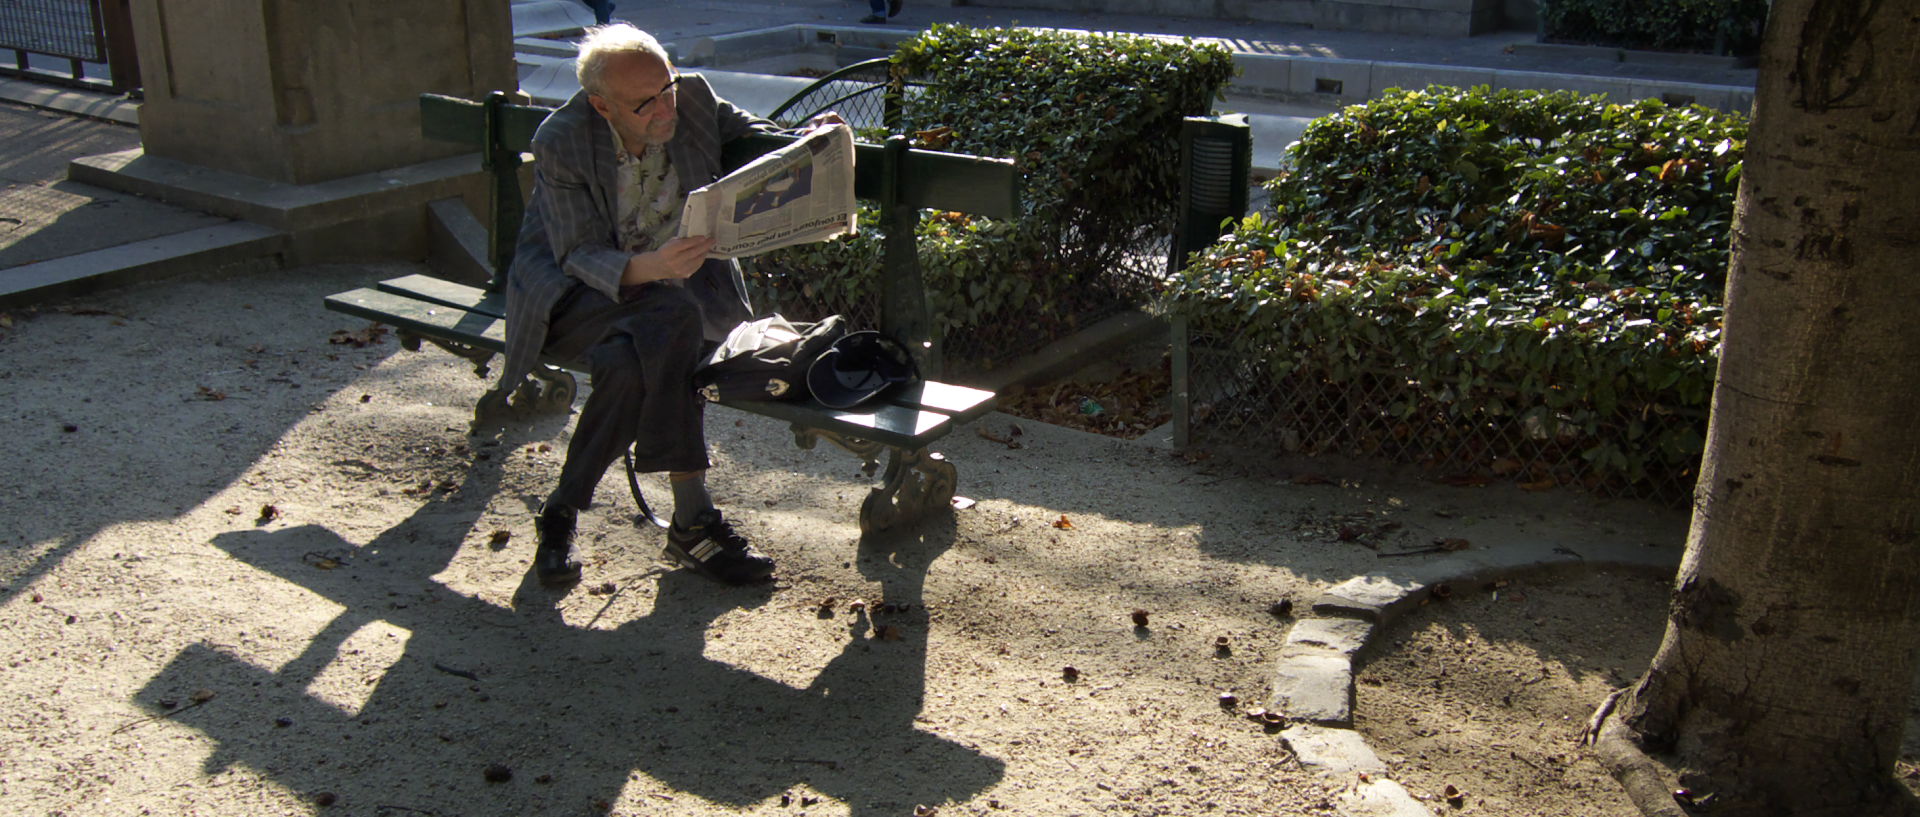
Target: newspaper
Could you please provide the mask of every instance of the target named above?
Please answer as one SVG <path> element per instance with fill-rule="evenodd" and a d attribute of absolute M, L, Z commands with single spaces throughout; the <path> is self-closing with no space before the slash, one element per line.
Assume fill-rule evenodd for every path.
<path fill-rule="evenodd" d="M 711 236 L 716 240 L 708 258 L 738 258 L 786 246 L 825 240 L 856 230 L 853 135 L 848 125 L 836 124 L 814 129 L 798 141 L 765 155 L 714 182 L 689 193 L 678 230 L 678 236 Z"/>

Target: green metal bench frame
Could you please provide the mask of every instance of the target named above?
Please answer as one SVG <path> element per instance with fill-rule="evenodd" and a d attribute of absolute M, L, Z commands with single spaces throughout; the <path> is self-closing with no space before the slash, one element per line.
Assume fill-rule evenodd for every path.
<path fill-rule="evenodd" d="M 485 288 L 414 274 L 326 297 L 327 309 L 395 326 L 404 348 L 418 351 L 423 340 L 470 361 L 484 378 L 493 355 L 504 351 L 504 277 L 525 208 L 518 172 L 536 129 L 552 109 L 514 103 L 497 91 L 481 102 L 430 94 L 420 96 L 422 134 L 430 138 L 476 145 L 489 180 L 484 248 L 470 247 L 467 262 L 488 270 Z M 722 402 L 724 406 L 789 422 L 799 448 L 810 449 L 822 439 L 863 459 L 869 474 L 878 468 L 880 453 L 887 453 L 886 473 L 861 506 L 860 527 L 866 534 L 905 524 L 948 506 L 957 486 L 957 469 L 927 446 L 955 428 L 994 409 L 994 393 L 933 380 L 850 410 L 836 410 L 811 402 Z M 931 379 L 941 372 L 940 347 L 933 336 L 913 238 L 921 209 L 928 208 L 1010 219 L 1019 213 L 1017 173 L 1011 160 L 911 149 L 904 136 L 892 136 L 884 145 L 856 144 L 855 196 L 879 203 L 884 240 L 881 328 L 919 352 L 921 369 Z M 506 418 L 570 409 L 578 387 L 562 363 L 546 359 L 515 395 L 492 389 L 475 406 L 475 432 Z M 757 134 L 725 144 L 722 159 L 730 170 L 797 137 Z M 436 202 L 436 216 L 473 219 L 464 207 L 451 210 Z"/>

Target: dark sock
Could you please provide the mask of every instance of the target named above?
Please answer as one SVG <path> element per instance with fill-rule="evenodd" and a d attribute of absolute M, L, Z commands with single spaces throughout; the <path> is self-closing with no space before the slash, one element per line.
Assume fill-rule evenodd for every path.
<path fill-rule="evenodd" d="M 707 489 L 703 472 L 695 472 L 687 474 L 669 474 L 669 481 L 675 506 L 672 522 L 683 528 L 692 526 L 697 516 L 703 511 L 713 507 L 711 498 Z"/>

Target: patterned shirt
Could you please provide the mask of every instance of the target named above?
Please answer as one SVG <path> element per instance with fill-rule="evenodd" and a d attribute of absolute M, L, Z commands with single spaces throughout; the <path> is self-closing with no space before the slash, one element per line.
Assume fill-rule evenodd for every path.
<path fill-rule="evenodd" d="M 668 159 L 666 145 L 651 145 L 641 156 L 635 157 L 626 150 L 617 132 L 612 137 L 617 148 L 617 225 L 620 249 L 631 254 L 653 250 L 670 240 L 678 229 L 684 195 L 677 173 Z"/>

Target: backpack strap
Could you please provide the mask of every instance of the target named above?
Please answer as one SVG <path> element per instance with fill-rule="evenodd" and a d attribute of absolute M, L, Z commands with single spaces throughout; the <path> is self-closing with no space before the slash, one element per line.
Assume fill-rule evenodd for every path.
<path fill-rule="evenodd" d="M 645 499 L 638 483 L 631 446 L 623 454 L 626 473 L 630 489 L 639 512 L 639 521 L 645 521 L 663 529 L 669 528 L 671 524 L 669 520 L 663 518 L 654 513 Z"/>

